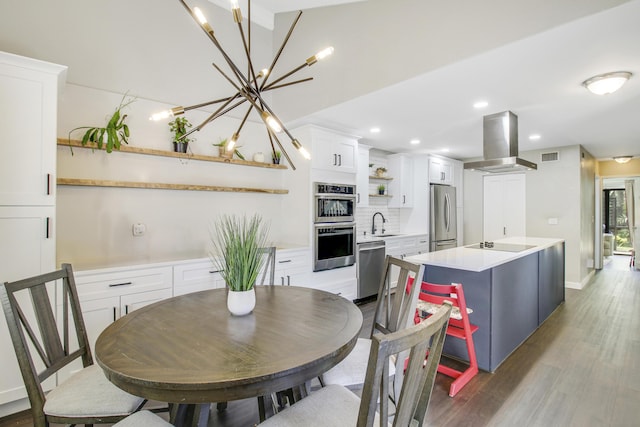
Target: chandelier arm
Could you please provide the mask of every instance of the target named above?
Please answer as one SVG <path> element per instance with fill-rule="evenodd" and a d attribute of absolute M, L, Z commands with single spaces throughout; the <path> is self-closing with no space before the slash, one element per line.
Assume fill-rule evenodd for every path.
<path fill-rule="evenodd" d="M 249 37 L 249 46 L 247 42 L 241 23 L 237 23 L 240 32 L 244 48 L 248 63 L 248 74 L 252 79 L 253 82 L 256 83 L 256 90 L 257 88 L 257 81 L 255 72 L 251 58 L 250 53 L 250 34 Z M 250 22 L 249 25 L 250 27 Z"/>
<path fill-rule="evenodd" d="M 225 60 L 240 82 L 248 86 L 249 82 L 248 79 L 242 73 L 231 59 L 224 50 L 218 41 L 214 34 L 213 29 L 207 24 L 208 29 L 206 29 L 204 25 L 200 25 L 199 21 L 192 9 L 188 6 L 184 0 L 179 0 L 187 10 L 192 17 L 198 25 L 205 33 L 215 46 L 222 55 Z"/>
<path fill-rule="evenodd" d="M 308 66 L 308 64 L 304 63 L 285 74 L 269 84 L 261 88 L 261 90 L 265 90 L 285 79 L 299 71 Z"/>
<path fill-rule="evenodd" d="M 282 155 L 283 154 L 287 160 L 287 161 L 294 171 L 296 168 L 290 157 L 287 152 L 284 148 L 279 140 L 276 135 L 270 128 L 267 128 L 267 130 L 272 136 L 275 141 L 282 151 Z"/>
<path fill-rule="evenodd" d="M 182 107 L 184 111 L 187 111 L 200 108 L 218 103 L 223 102 L 225 102 L 231 100 L 237 96 L 233 97 L 227 97 L 218 99 L 211 101 L 206 102 L 185 107 Z"/>
<path fill-rule="evenodd" d="M 299 10 L 297 15 L 293 22 L 278 51 L 274 58 L 270 67 L 269 68 L 269 73 L 270 75 L 275 66 L 290 37 L 300 18 L 302 14 L 302 10 Z M 260 91 L 264 88 L 267 82 L 269 75 L 267 75 L 260 86 Z"/>
<path fill-rule="evenodd" d="M 184 134 L 177 140 L 181 140 L 187 137 L 197 131 L 199 131 L 210 122 L 223 115 L 245 102 L 244 99 L 238 102 L 231 107 L 223 111 L 222 110 L 234 100 L 238 98 L 240 94 L 236 94 L 234 97 L 232 97 L 209 116 L 200 124 Z"/>
<path fill-rule="evenodd" d="M 263 90 L 263 92 L 264 92 L 281 88 L 288 86 L 297 84 L 313 80 L 313 77 L 310 77 L 303 79 L 286 83 L 284 83 L 280 85 L 276 85 L 274 86 L 270 85 Z"/>
<path fill-rule="evenodd" d="M 274 145 L 272 136 L 268 129 L 267 130 L 267 134 L 269 138 L 270 146 L 271 144 L 272 153 L 272 157 L 275 157 L 275 147 Z"/>
<path fill-rule="evenodd" d="M 212 66 L 216 68 L 223 77 L 239 92 L 241 92 L 242 88 L 235 83 L 217 64 L 213 63 L 212 62 Z"/>
<path fill-rule="evenodd" d="M 238 134 L 239 135 L 248 117 L 248 116 L 253 109 L 254 108 L 253 105 L 250 105 L 241 122 L 236 132 L 236 134 Z"/>

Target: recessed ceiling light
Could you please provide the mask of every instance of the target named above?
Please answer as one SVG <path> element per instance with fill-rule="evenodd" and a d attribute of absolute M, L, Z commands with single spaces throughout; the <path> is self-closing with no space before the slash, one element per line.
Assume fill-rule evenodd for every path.
<path fill-rule="evenodd" d="M 421 141 L 418 139 L 412 139 L 411 141 L 410 139 L 410 144 L 415 145 L 420 144 Z"/>
<path fill-rule="evenodd" d="M 529 140 L 534 141 L 540 140 L 541 139 L 541 135 L 539 134 L 532 134 L 529 136 Z"/>
<path fill-rule="evenodd" d="M 373 127 L 370 129 L 370 133 L 380 133 L 381 129 L 378 127 Z"/>
<path fill-rule="evenodd" d="M 443 148 L 441 151 L 441 152 L 448 153 L 450 150 L 447 148 Z"/>
<path fill-rule="evenodd" d="M 473 106 L 476 109 L 480 109 L 485 108 L 489 105 L 487 101 L 478 101 L 474 103 Z"/>

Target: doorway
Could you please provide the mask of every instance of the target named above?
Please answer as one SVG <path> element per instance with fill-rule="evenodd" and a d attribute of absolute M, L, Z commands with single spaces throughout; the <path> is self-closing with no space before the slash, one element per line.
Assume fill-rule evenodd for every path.
<path fill-rule="evenodd" d="M 605 234 L 611 234 L 613 237 L 611 242 L 613 254 L 630 255 L 632 248 L 632 242 L 629 229 L 627 214 L 625 191 L 624 187 L 620 188 L 607 188 L 603 189 L 603 210 L 602 214 L 603 220 L 603 230 Z"/>

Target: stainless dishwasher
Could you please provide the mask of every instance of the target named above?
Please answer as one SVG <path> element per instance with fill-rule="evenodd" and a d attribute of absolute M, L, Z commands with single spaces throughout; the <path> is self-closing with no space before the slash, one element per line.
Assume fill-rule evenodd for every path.
<path fill-rule="evenodd" d="M 385 240 L 377 240 L 358 243 L 356 257 L 358 290 L 357 299 L 360 300 L 377 294 L 380 282 L 383 276 L 383 272 L 385 256 Z"/>

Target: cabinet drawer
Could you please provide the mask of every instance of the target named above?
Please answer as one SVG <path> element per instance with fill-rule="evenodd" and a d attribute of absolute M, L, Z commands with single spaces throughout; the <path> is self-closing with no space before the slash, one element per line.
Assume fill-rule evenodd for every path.
<path fill-rule="evenodd" d="M 158 267 L 115 271 L 111 270 L 107 270 L 103 272 L 96 271 L 86 272 L 75 272 L 75 278 L 79 297 L 81 301 L 91 300 L 101 298 L 124 295 L 154 290 L 165 289 L 171 289 L 172 285 L 172 268 L 169 266 L 165 267 Z"/>
<path fill-rule="evenodd" d="M 307 248 L 302 249 L 296 249 L 276 250 L 276 269 L 283 268 L 302 267 L 311 266 L 311 251 Z"/>
<path fill-rule="evenodd" d="M 197 261 L 178 265 L 173 267 L 173 275 L 174 295 L 181 295 L 187 293 L 204 290 L 224 287 L 224 281 L 217 269 L 209 259 L 205 259 Z"/>

